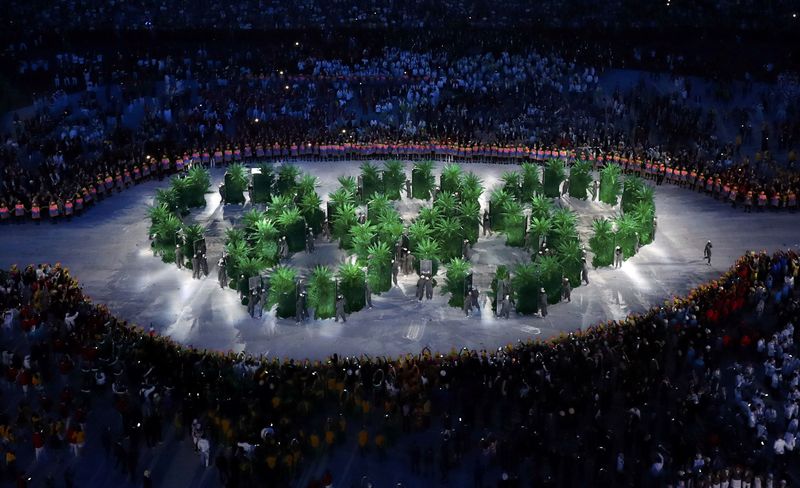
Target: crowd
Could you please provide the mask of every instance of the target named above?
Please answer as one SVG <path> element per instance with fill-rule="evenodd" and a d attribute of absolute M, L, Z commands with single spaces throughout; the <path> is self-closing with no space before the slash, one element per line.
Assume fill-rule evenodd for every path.
<path fill-rule="evenodd" d="M 674 75 L 666 92 L 645 87 L 645 74 L 633 89 L 602 90 L 600 80 L 613 54 L 598 58 L 595 66 L 575 62 L 578 48 L 515 49 L 510 51 L 410 50 L 387 46 L 379 50 L 357 43 L 342 52 L 323 43 L 305 47 L 298 41 L 281 50 L 166 50 L 160 53 L 136 52 L 130 57 L 115 53 L 57 51 L 45 59 L 34 58 L 21 64 L 22 79 L 43 71 L 52 78 L 49 95 L 38 100 L 34 117 L 16 117 L 0 151 L 0 220 L 73 217 L 111 190 L 181 170 L 189 161 L 209 165 L 219 162 L 288 157 L 325 157 L 324 148 L 337 156 L 426 155 L 456 158 L 516 161 L 527 158 L 541 159 L 539 151 L 560 151 L 597 160 L 634 161 L 642 173 L 648 163 L 659 168 L 654 178 L 701 188 L 727 201 L 757 206 L 765 198 L 768 206 L 793 208 L 798 188 L 796 149 L 800 136 L 800 125 L 795 122 L 800 100 L 796 79 L 787 73 L 761 95 L 758 111 L 775 115 L 760 127 L 761 145 L 757 145 L 753 111 L 736 105 L 717 115 L 715 104 L 700 100 L 710 95 L 693 86 L 690 79 Z M 739 126 L 736 136 L 723 143 L 717 130 L 724 121 Z M 743 96 L 753 89 L 741 84 Z"/>
<path fill-rule="evenodd" d="M 9 409 L 0 416 L 0 443 L 4 454 L 3 473 L 7 480 L 35 475 L 35 460 L 57 453 L 79 458 L 93 429 L 119 468 L 137 481 L 145 470 L 140 453 L 172 435 L 197 449 L 200 465 L 215 466 L 225 487 L 257 483 L 283 487 L 295 481 L 321 453 L 355 445 L 365 455 L 382 457 L 389 450 L 408 457 L 410 475 L 447 480 L 452 471 L 472 469 L 476 486 L 523 483 L 545 486 L 625 485 L 630 486 L 782 486 L 795 464 L 800 372 L 794 325 L 800 314 L 794 283 L 800 272 L 800 257 L 793 251 L 747 254 L 719 279 L 643 313 L 547 341 L 526 342 L 493 351 L 461 350 L 438 355 L 429 351 L 397 358 L 331 357 L 326 361 L 286 360 L 198 350 L 183 346 L 119 319 L 84 296 L 76 280 L 61 265 L 15 268 L 3 274 L 0 302 L 3 311 L 2 366 Z M 118 420 L 108 425 L 86 420 L 99 409 L 113 410 Z M 428 435 L 427 448 L 417 442 L 414 433 Z M 329 485 L 335 467 L 323 479 Z M 31 461 L 18 466 L 17 457 Z"/>
<path fill-rule="evenodd" d="M 459 0 L 447 0 L 433 4 L 418 0 L 395 2 L 380 0 L 329 3 L 318 0 L 302 0 L 289 4 L 273 0 L 256 3 L 244 1 L 232 2 L 208 1 L 200 8 L 181 0 L 148 0 L 109 6 L 99 1 L 77 2 L 73 0 L 62 0 L 49 4 L 14 0 L 8 4 L 8 13 L 15 19 L 25 19 L 27 27 L 38 32 L 53 29 L 64 31 L 126 31 L 181 31 L 187 29 L 252 30 L 306 28 L 310 26 L 329 29 L 344 26 L 379 28 L 429 29 L 451 25 L 506 27 L 517 25 L 537 25 L 591 29 L 657 28 L 664 24 L 686 28 L 707 26 L 708 21 L 715 20 L 722 26 L 745 31 L 770 28 L 782 30 L 790 27 L 794 4 L 785 0 L 770 2 L 767 6 L 753 0 L 741 1 L 724 0 L 698 5 L 682 5 L 659 4 L 659 7 L 615 1 L 605 3 L 603 9 L 588 9 L 583 3 L 575 1 L 561 2 L 550 0 L 537 4 L 535 9 L 526 2 L 517 0 L 495 5 Z M 6 25 L 14 31 L 21 30 L 22 26 L 9 21 Z M 659 16 L 657 24 L 653 16 Z"/>

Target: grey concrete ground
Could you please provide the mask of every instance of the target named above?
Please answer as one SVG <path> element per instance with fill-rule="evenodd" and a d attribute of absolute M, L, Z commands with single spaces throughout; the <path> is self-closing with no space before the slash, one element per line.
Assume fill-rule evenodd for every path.
<path fill-rule="evenodd" d="M 746 250 L 800 247 L 800 214 L 775 213 L 747 214 L 699 194 L 669 186 L 658 187 L 656 197 L 659 224 L 656 240 L 618 270 L 602 269 L 590 273 L 591 284 L 574 290 L 571 303 L 552 306 L 548 318 L 516 317 L 509 320 L 496 319 L 486 312 L 465 319 L 461 311 L 446 306 L 446 298 L 438 295 L 430 302 L 415 301 L 412 276 L 401 280 L 400 287 L 373 299 L 375 308 L 351 315 L 345 324 L 326 320 L 297 325 L 293 321 L 281 320 L 266 312 L 262 318 L 250 319 L 234 291 L 219 289 L 214 275 L 224 232 L 247 207 L 221 206 L 218 194 L 207 194 L 207 206 L 188 217 L 209 227 L 209 260 L 212 265 L 210 277 L 193 281 L 190 272 L 164 263 L 152 255 L 147 235 L 149 222 L 145 214 L 157 187 L 168 183 L 149 182 L 116 195 L 70 223 L 0 227 L 0 266 L 59 261 L 79 278 L 86 292 L 96 301 L 108 305 L 113 312 L 145 327 L 151 324 L 158 332 L 198 347 L 261 353 L 280 357 L 321 358 L 335 352 L 342 354 L 398 355 L 428 347 L 439 352 L 461 347 L 493 348 L 533 336 L 545 338 L 641 310 L 721 274 Z M 319 194 L 324 197 L 337 186 L 336 175 L 357 173 L 357 163 L 300 163 L 301 168 L 320 178 Z M 475 246 L 480 261 L 488 263 L 505 259 L 509 251 L 499 240 L 485 240 Z M 334 266 L 342 257 L 334 246 L 318 243 L 319 255 L 294 255 L 293 261 L 304 266 L 332 259 Z M 463 165 L 484 179 L 488 193 L 508 166 Z M 593 202 L 567 202 L 587 219 L 592 215 L 610 213 L 608 208 Z M 710 238 L 715 246 L 711 267 L 702 260 L 703 244 Z M 219 169 L 212 174 L 215 184 L 223 177 Z"/>

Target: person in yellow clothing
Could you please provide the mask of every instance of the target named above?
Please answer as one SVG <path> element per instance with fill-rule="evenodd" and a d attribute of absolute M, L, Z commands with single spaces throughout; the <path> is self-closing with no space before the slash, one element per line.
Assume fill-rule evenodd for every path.
<path fill-rule="evenodd" d="M 343 441 L 346 434 L 347 425 L 347 421 L 344 415 L 340 414 L 338 421 L 340 437 Z"/>
<path fill-rule="evenodd" d="M 325 432 L 325 442 L 327 447 L 330 448 L 332 447 L 335 441 L 335 434 L 332 430 L 328 429 Z"/>
<path fill-rule="evenodd" d="M 16 456 L 14 450 L 8 449 L 5 454 L 6 472 L 10 473 L 14 473 L 16 468 Z"/>
<path fill-rule="evenodd" d="M 226 419 L 221 419 L 220 423 L 220 427 L 222 431 L 224 436 L 228 441 L 232 441 L 234 437 L 232 428 L 231 427 L 231 420 L 224 418 Z"/>
<path fill-rule="evenodd" d="M 76 446 L 74 450 L 76 456 L 79 456 L 82 451 L 85 444 L 85 431 L 79 429 L 76 433 L 75 437 L 76 443 L 75 441 Z"/>
<path fill-rule="evenodd" d="M 319 449 L 320 445 L 320 439 L 319 437 L 316 433 L 312 433 L 309 437 L 309 444 L 312 449 L 312 450 L 316 451 Z"/>
<path fill-rule="evenodd" d="M 384 435 L 379 433 L 375 437 L 374 442 L 379 455 L 381 459 L 384 459 L 386 455 L 385 449 L 386 439 Z"/>
<path fill-rule="evenodd" d="M 369 434 L 364 425 L 358 434 L 358 440 L 359 450 L 362 456 L 366 453 L 367 445 L 369 441 Z"/>
<path fill-rule="evenodd" d="M 294 456 L 290 453 L 288 453 L 283 456 L 282 461 L 283 465 L 290 471 L 291 471 L 294 465 Z"/>

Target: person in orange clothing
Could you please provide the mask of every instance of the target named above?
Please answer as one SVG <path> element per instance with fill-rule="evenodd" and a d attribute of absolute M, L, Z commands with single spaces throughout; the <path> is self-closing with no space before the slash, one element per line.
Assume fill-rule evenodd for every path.
<path fill-rule="evenodd" d="M 0 224 L 4 224 L 8 222 L 9 222 L 10 216 L 10 212 L 9 208 L 4 201 L 0 201 Z"/>
<path fill-rule="evenodd" d="M 770 196 L 770 206 L 771 210 L 775 211 L 779 209 L 781 200 L 781 196 L 780 192 L 776 191 Z"/>
<path fill-rule="evenodd" d="M 325 441 L 326 447 L 330 449 L 333 445 L 336 439 L 336 437 L 334 431 L 330 428 L 326 428 L 325 433 Z"/>
<path fill-rule="evenodd" d="M 67 440 L 70 446 L 70 449 L 74 456 L 78 457 L 79 451 L 78 444 L 77 431 L 74 427 L 70 427 L 67 432 Z"/>
<path fill-rule="evenodd" d="M 57 219 L 59 215 L 59 208 L 55 201 L 51 201 L 48 207 L 48 214 L 50 221 L 53 225 L 57 223 Z"/>
<path fill-rule="evenodd" d="M 39 205 L 36 199 L 34 199 L 31 205 L 31 217 L 34 222 L 38 225 L 40 223 L 41 219 L 41 210 Z"/>
<path fill-rule="evenodd" d="M 358 434 L 358 440 L 359 450 L 362 456 L 364 456 L 366 452 L 368 441 L 369 443 L 369 434 L 367 430 L 366 431 L 366 426 L 362 426 L 362 428 Z"/>
<path fill-rule="evenodd" d="M 386 455 L 385 446 L 386 448 L 386 439 L 384 435 L 380 433 L 375 436 L 374 443 L 376 448 L 381 459 L 385 459 Z"/>
<path fill-rule="evenodd" d="M 23 222 L 26 211 L 24 204 L 19 200 L 18 200 L 14 207 L 14 217 L 15 223 L 20 224 Z"/>
<path fill-rule="evenodd" d="M 763 212 L 766 207 L 767 201 L 767 197 L 764 191 L 763 190 L 759 192 L 757 199 L 758 212 Z"/>
<path fill-rule="evenodd" d="M 319 450 L 321 443 L 320 437 L 315 433 L 312 433 L 309 437 L 309 444 L 312 450 L 316 451 Z"/>

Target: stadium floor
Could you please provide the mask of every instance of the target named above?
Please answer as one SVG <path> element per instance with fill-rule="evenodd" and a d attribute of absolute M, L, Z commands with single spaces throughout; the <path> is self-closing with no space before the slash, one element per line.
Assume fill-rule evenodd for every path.
<path fill-rule="evenodd" d="M 800 248 L 800 215 L 784 213 L 745 214 L 706 196 L 667 185 L 656 188 L 658 227 L 655 243 L 644 247 L 620 269 L 601 269 L 590 272 L 590 285 L 574 289 L 571 302 L 550 306 L 548 317 L 526 316 L 498 319 L 485 311 L 465 319 L 461 310 L 446 306 L 446 298 L 436 291 L 433 301 L 418 302 L 414 297 L 414 279 L 401 279 L 400 287 L 373 298 L 375 308 L 352 314 L 344 324 L 329 319 L 296 325 L 294 320 L 279 320 L 265 311 L 263 318 L 251 319 L 234 290 L 220 290 L 216 278 L 216 262 L 221 252 L 225 229 L 230 227 L 249 206 L 221 206 L 218 192 L 207 194 L 207 207 L 193 212 L 188 218 L 208 226 L 210 276 L 194 281 L 190 272 L 165 263 L 152 255 L 147 234 L 149 223 L 146 212 L 157 188 L 168 185 L 166 181 L 145 183 L 114 196 L 70 223 L 0 226 L 0 265 L 59 262 L 68 267 L 95 301 L 107 305 L 117 315 L 188 345 L 224 351 L 231 350 L 282 357 L 321 359 L 331 354 L 386 356 L 418 352 L 426 346 L 439 353 L 462 347 L 491 349 L 531 337 L 549 337 L 649 308 L 673 295 L 683 295 L 694 286 L 720 275 L 746 250 Z M 476 247 L 476 265 L 485 276 L 476 278 L 482 291 L 493 265 L 521 259 L 498 238 L 480 240 Z M 337 175 L 357 174 L 359 162 L 319 163 L 295 163 L 320 179 L 319 195 L 324 199 L 338 186 Z M 318 263 L 335 265 L 345 256 L 332 244 L 318 243 L 315 255 L 296 254 L 290 263 L 302 267 Z M 474 172 L 484 180 L 483 203 L 503 172 L 513 168 L 505 165 L 466 164 L 465 170 Z M 613 214 L 608 207 L 592 202 L 566 202 L 580 214 L 584 229 L 594 216 Z M 707 266 L 702 258 L 703 244 L 710 239 L 714 243 L 712 266 Z M 212 170 L 212 188 L 216 188 L 223 176 L 223 169 Z M 415 213 L 413 203 L 403 201 L 401 214 Z"/>

